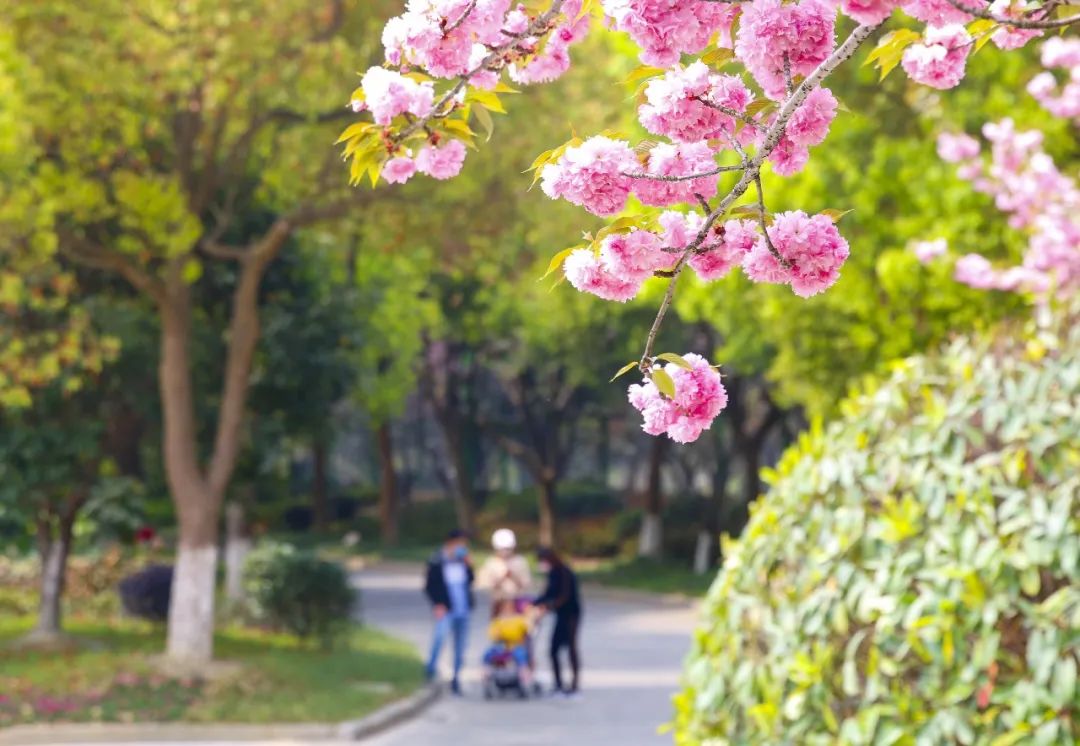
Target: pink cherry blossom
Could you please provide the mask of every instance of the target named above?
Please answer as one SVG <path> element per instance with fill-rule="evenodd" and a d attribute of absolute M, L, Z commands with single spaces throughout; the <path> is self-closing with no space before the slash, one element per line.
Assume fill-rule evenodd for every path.
<path fill-rule="evenodd" d="M 901 64 L 912 80 L 934 88 L 947 89 L 955 87 L 964 76 L 967 57 L 971 50 L 971 38 L 964 27 L 959 24 L 939 27 L 926 27 L 923 42 L 913 44 L 904 51 Z"/>
<path fill-rule="evenodd" d="M 691 367 L 690 371 L 671 362 L 662 369 L 670 376 L 675 388 L 674 397 L 670 398 L 663 395 L 652 380 L 646 379 L 640 384 L 632 384 L 628 390 L 628 400 L 643 416 L 643 430 L 650 435 L 665 434 L 675 442 L 686 443 L 695 441 L 727 405 L 727 393 L 722 383 L 720 375 L 702 356 L 692 353 L 688 353 L 682 356 Z"/>
<path fill-rule="evenodd" d="M 400 156 L 390 159 L 383 165 L 381 175 L 388 182 L 394 184 L 406 183 L 417 172 L 417 164 L 412 158 Z"/>
<path fill-rule="evenodd" d="M 470 62 L 475 60 L 477 46 L 498 44 L 503 41 L 502 26 L 510 7 L 510 0 L 409 0 L 406 12 L 400 16 L 390 19 L 384 28 L 382 39 L 387 61 L 395 65 L 412 64 L 422 68 L 431 75 L 444 78 L 455 77 L 466 73 L 471 69 Z"/>
<path fill-rule="evenodd" d="M 791 141 L 786 135 L 782 135 L 777 145 L 769 155 L 768 159 L 775 173 L 781 176 L 791 176 L 800 172 L 805 166 L 809 159 L 809 151 L 807 147 L 799 145 Z"/>
<path fill-rule="evenodd" d="M 599 216 L 608 216 L 616 214 L 624 208 L 631 190 L 632 180 L 628 174 L 639 173 L 641 166 L 626 141 L 612 139 L 602 136 L 596 136 L 575 147 L 568 148 L 557 163 L 546 165 L 542 172 L 542 188 L 545 194 L 553 199 L 562 198 Z"/>
<path fill-rule="evenodd" d="M 648 163 L 643 172 L 653 176 L 680 177 L 708 173 L 716 170 L 717 166 L 713 152 L 706 142 L 685 145 L 657 144 L 649 152 Z M 680 181 L 664 181 L 656 179 L 640 178 L 634 180 L 634 192 L 643 204 L 653 206 L 667 206 L 679 203 L 696 201 L 696 194 L 708 199 L 716 195 L 719 174 L 715 173 L 708 176 Z"/>
<path fill-rule="evenodd" d="M 874 25 L 881 23 L 888 18 L 896 7 L 900 5 L 901 0 L 841 0 L 840 5 L 841 11 L 861 24 Z"/>
<path fill-rule="evenodd" d="M 912 244 L 911 249 L 920 263 L 927 264 L 940 257 L 944 256 L 948 250 L 948 243 L 946 239 L 942 238 L 931 240 L 919 241 Z"/>
<path fill-rule="evenodd" d="M 598 257 L 589 249 L 577 249 L 570 254 L 565 261 L 563 267 L 566 278 L 575 289 L 595 295 L 605 300 L 625 302 L 636 296 L 641 286 L 640 282 L 630 282 L 613 277 L 602 265 Z"/>
<path fill-rule="evenodd" d="M 1038 30 L 1017 28 L 1013 26 L 1002 25 L 991 35 L 991 41 L 999 48 L 1005 50 L 1014 50 L 1022 47 L 1031 39 L 1042 36 L 1042 31 Z M 988 8 L 989 12 L 1000 18 L 1024 19 L 1030 10 L 1027 0 L 995 0 Z"/>
<path fill-rule="evenodd" d="M 1051 37 L 1041 46 L 1041 62 L 1047 69 L 1035 76 L 1028 84 L 1027 90 L 1049 113 L 1061 118 L 1080 121 L 1080 38 Z M 1057 68 L 1065 69 L 1068 78 L 1059 86 L 1057 79 L 1051 70 Z"/>
<path fill-rule="evenodd" d="M 975 138 L 963 133 L 956 134 L 944 132 L 938 136 L 937 145 L 937 151 L 940 158 L 948 163 L 958 163 L 972 159 L 978 156 L 980 152 L 980 144 Z"/>
<path fill-rule="evenodd" d="M 997 279 L 993 267 L 989 260 L 979 254 L 967 254 L 958 259 L 954 268 L 954 276 L 957 281 L 977 289 L 990 289 L 996 287 Z"/>
<path fill-rule="evenodd" d="M 437 147 L 432 145 L 426 146 L 420 150 L 416 157 L 416 167 L 419 172 L 440 180 L 444 180 L 454 177 L 461 171 L 466 155 L 466 147 L 460 140 L 449 140 Z"/>
<path fill-rule="evenodd" d="M 804 211 L 793 211 L 775 215 L 772 225 L 766 229 L 778 257 L 770 251 L 763 236 L 743 261 L 744 272 L 754 281 L 772 283 L 789 283 L 794 293 L 802 297 L 809 297 L 826 289 L 836 282 L 841 267 L 849 255 L 848 245 L 827 215 L 808 216 Z"/>
<path fill-rule="evenodd" d="M 390 124 L 394 117 L 407 112 L 416 116 L 426 116 L 432 109 L 434 94 L 431 84 L 419 83 L 396 72 L 380 67 L 372 67 L 363 76 L 361 86 L 364 92 L 366 104 L 377 124 L 385 125 Z"/>
<path fill-rule="evenodd" d="M 830 126 L 836 115 L 838 103 L 834 95 L 826 88 L 816 88 L 810 92 L 806 99 L 792 115 L 788 121 L 785 132 L 786 137 L 798 146 L 816 146 L 826 139 Z"/>
<path fill-rule="evenodd" d="M 600 261 L 605 271 L 618 280 L 639 285 L 651 276 L 657 270 L 669 268 L 675 261 L 675 256 L 663 251 L 663 244 L 659 236 L 649 231 L 635 229 L 627 233 L 617 233 L 605 237 L 601 244 Z"/>
<path fill-rule="evenodd" d="M 824 0 L 805 0 L 785 5 L 778 0 L 753 0 L 744 10 L 740 21 L 735 43 L 735 53 L 770 98 L 780 99 L 786 90 L 785 63 L 786 57 L 792 75 L 807 75 L 826 59 L 835 45 L 835 8 Z"/>
<path fill-rule="evenodd" d="M 639 119 L 648 132 L 682 142 L 694 142 L 721 137 L 724 132 L 734 132 L 735 122 L 733 117 L 713 107 L 718 106 L 740 113 L 744 113 L 753 96 L 738 76 L 716 74 L 704 63 L 698 60 L 685 68 L 676 68 L 649 82 L 644 90 L 646 102 L 638 108 Z"/>
<path fill-rule="evenodd" d="M 908 14 L 932 27 L 938 27 L 953 24 L 963 24 L 973 19 L 971 15 L 957 8 L 947 0 L 902 0 L 901 7 Z M 960 3 L 966 7 L 978 7 L 976 0 L 969 0 L 970 4 Z"/>
<path fill-rule="evenodd" d="M 642 51 L 640 57 L 643 63 L 660 67 L 668 67 L 677 63 L 682 53 L 698 53 L 706 47 L 711 36 L 718 32 L 730 38 L 730 27 L 738 11 L 737 6 L 703 0 L 601 0 L 604 11 L 612 20 L 617 30 L 627 32 Z"/>
<path fill-rule="evenodd" d="M 745 258 L 758 242 L 761 234 L 753 221 L 732 219 L 725 222 L 719 229 L 717 239 L 706 241 L 700 248 L 699 252 L 692 255 L 687 263 L 703 281 L 711 281 L 724 277 L 734 268 L 741 265 Z"/>

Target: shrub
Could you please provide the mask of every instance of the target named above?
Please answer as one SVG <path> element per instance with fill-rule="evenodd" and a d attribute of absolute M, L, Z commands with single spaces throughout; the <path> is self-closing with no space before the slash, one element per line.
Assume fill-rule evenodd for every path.
<path fill-rule="evenodd" d="M 1080 698 L 1076 689 L 1080 633 L 1080 323 L 1033 335 L 954 343 L 940 355 L 903 361 L 883 384 L 845 402 L 840 420 L 825 428 L 815 425 L 767 476 L 772 488 L 754 507 L 744 538 L 726 549 L 727 560 L 706 601 L 704 623 L 687 664 L 684 690 L 677 699 L 677 744 L 1074 744 L 1080 736 Z"/>
<path fill-rule="evenodd" d="M 150 565 L 145 568 L 121 580 L 118 589 L 124 611 L 133 616 L 154 621 L 163 621 L 167 619 L 170 599 L 173 568 L 167 565 Z"/>
<path fill-rule="evenodd" d="M 287 530 L 295 532 L 305 532 L 310 530 L 314 523 L 314 511 L 309 505 L 295 505 L 286 509 L 282 515 L 282 523 Z"/>
<path fill-rule="evenodd" d="M 301 551 L 290 545 L 277 543 L 260 546 L 250 553 L 244 568 L 244 585 L 254 618 L 259 622 L 273 628 L 288 631 L 303 640 L 316 639 L 326 648 L 347 627 L 354 602 L 354 590 L 350 587 L 345 571 L 338 564 L 321 560 L 311 552 Z"/>

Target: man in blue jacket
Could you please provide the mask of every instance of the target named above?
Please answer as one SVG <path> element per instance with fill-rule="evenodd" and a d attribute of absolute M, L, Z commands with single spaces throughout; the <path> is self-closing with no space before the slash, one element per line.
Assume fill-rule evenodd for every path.
<path fill-rule="evenodd" d="M 432 606 L 435 624 L 431 650 L 426 670 L 429 681 L 436 676 L 439 655 L 444 641 L 448 633 L 452 633 L 454 647 L 453 676 L 450 690 L 455 694 L 461 694 L 459 677 L 464 661 L 468 635 L 469 617 L 474 604 L 472 588 L 474 573 L 468 551 L 468 540 L 464 531 L 454 530 L 449 533 L 441 549 L 430 558 L 427 565 L 424 592 Z"/>

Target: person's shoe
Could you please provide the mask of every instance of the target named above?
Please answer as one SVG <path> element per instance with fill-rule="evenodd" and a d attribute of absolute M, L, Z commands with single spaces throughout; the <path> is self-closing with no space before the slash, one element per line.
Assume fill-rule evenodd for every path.
<path fill-rule="evenodd" d="M 436 676 L 435 671 L 431 669 L 425 667 L 424 676 L 426 682 L 431 682 L 435 680 Z"/>
<path fill-rule="evenodd" d="M 462 696 L 462 692 L 459 681 L 456 679 L 452 679 L 450 686 L 450 690 L 453 695 L 458 696 Z"/>
<path fill-rule="evenodd" d="M 562 693 L 564 698 L 568 700 L 575 701 L 581 698 L 581 694 L 579 690 L 575 689 L 570 690 L 566 690 Z"/>

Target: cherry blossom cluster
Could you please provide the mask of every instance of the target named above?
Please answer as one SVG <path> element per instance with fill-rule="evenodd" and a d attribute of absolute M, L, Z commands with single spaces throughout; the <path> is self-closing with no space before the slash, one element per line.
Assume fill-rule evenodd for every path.
<path fill-rule="evenodd" d="M 1035 76 L 1028 84 L 1027 91 L 1048 111 L 1055 116 L 1080 122 L 1080 38 L 1053 37 L 1047 40 L 1041 47 L 1041 63 L 1047 69 Z M 1053 70 L 1063 70 L 1065 79 L 1060 86 Z"/>
<path fill-rule="evenodd" d="M 693 353 L 688 353 L 681 358 L 687 364 L 686 368 L 674 363 L 669 363 L 662 368 L 674 385 L 674 396 L 667 396 L 661 392 L 654 380 L 646 379 L 629 387 L 628 394 L 629 402 L 643 415 L 643 430 L 650 435 L 666 435 L 674 441 L 680 443 L 694 442 L 727 405 L 727 393 L 722 383 L 720 374 L 705 358 Z"/>
<path fill-rule="evenodd" d="M 1051 0 L 636 0 L 408 0 L 404 13 L 388 21 L 382 37 L 387 62 L 366 72 L 352 102 L 353 110 L 371 115 L 371 124 L 356 124 L 343 135 L 354 181 L 363 173 L 401 184 L 418 173 L 445 180 L 459 174 L 472 141 L 471 116 L 490 130 L 490 111 L 501 112 L 502 75 L 519 84 L 544 83 L 563 75 L 571 65 L 570 47 L 587 36 L 593 14 L 602 14 L 610 28 L 627 34 L 639 47 L 647 79 L 638 92 L 637 120 L 652 139 L 637 144 L 615 133 L 574 140 L 536 159 L 542 191 L 602 217 L 621 216 L 584 245 L 559 256 L 563 272 L 574 289 L 621 303 L 635 298 L 650 278 L 664 278 L 669 285 L 637 367 L 646 379 L 630 388 L 630 401 L 643 415 L 645 431 L 685 443 L 697 438 L 727 402 L 718 371 L 693 353 L 663 367 L 651 350 L 681 273 L 688 268 L 703 282 L 716 281 L 738 268 L 753 282 L 784 284 L 802 298 L 818 294 L 837 282 L 850 248 L 836 227 L 836 211 L 813 215 L 798 210 L 772 214 L 767 210 L 760 172 L 767 165 L 778 176 L 791 176 L 806 167 L 811 149 L 824 141 L 841 105 L 822 82 L 898 9 L 926 26 L 882 37 L 875 54 L 884 73 L 899 64 L 912 81 L 939 89 L 953 88 L 963 79 L 969 57 L 986 41 L 1008 51 L 1069 22 L 1050 17 Z M 1022 267 L 1001 271 L 979 256 L 957 262 L 957 275 L 982 286 L 1043 288 L 1076 282 L 1076 185 L 1053 167 L 1036 134 L 1017 132 L 1004 121 L 984 130 L 992 148 L 988 164 L 982 163 L 980 142 L 966 135 L 942 136 L 940 152 L 1011 215 L 1012 224 L 1031 232 L 1031 246 Z M 1080 40 L 1052 38 L 1041 49 L 1046 70 L 1028 88 L 1048 111 L 1080 120 Z M 919 259 L 929 261 L 948 252 L 943 241 L 918 244 Z M 860 24 L 842 43 L 835 38 L 838 12 Z M 738 203 L 753 187 L 757 203 Z"/>
<path fill-rule="evenodd" d="M 990 145 L 989 159 L 981 158 L 981 142 L 966 134 L 943 133 L 938 140 L 938 154 L 944 161 L 958 165 L 958 171 L 976 190 L 993 197 L 996 206 L 1007 216 L 1011 227 L 1028 232 L 1028 243 L 1021 265 L 1000 268 L 983 255 L 971 253 L 958 258 L 954 267 L 955 280 L 976 288 L 1031 292 L 1042 298 L 1053 291 L 1063 295 L 1080 289 L 1080 189 L 1074 179 L 1062 174 L 1042 147 L 1043 135 L 1037 130 L 1019 131 L 1010 118 L 984 125 L 982 133 Z M 1073 40 L 1055 38 L 1047 41 L 1041 51 L 1043 64 L 1052 68 L 1065 68 L 1073 81 L 1080 77 L 1080 46 Z M 1076 116 L 1070 109 L 1061 109 L 1056 98 L 1046 99 L 1046 86 L 1040 82 L 1050 72 L 1043 72 L 1034 78 L 1028 89 L 1052 113 L 1069 118 Z M 948 255 L 947 244 L 943 239 L 915 243 L 912 248 L 920 261 L 927 263 Z"/>

